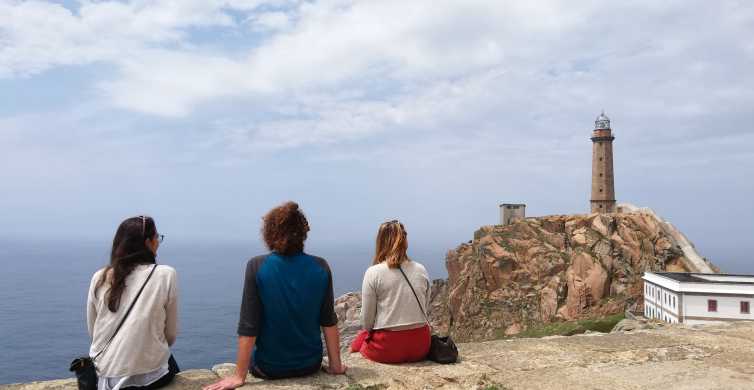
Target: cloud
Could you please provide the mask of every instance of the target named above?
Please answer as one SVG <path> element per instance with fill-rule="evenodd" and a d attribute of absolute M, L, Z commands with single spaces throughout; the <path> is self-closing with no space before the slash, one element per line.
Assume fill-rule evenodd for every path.
<path fill-rule="evenodd" d="M 265 12 L 254 15 L 247 20 L 253 30 L 261 32 L 275 32 L 289 29 L 293 24 L 292 16 L 288 13 L 280 11 L 272 11 L 270 12 Z"/>
<path fill-rule="evenodd" d="M 648 136 L 654 131 L 645 124 L 676 121 L 678 130 L 652 135 L 672 139 L 691 133 L 706 137 L 700 121 L 747 117 L 745 108 L 754 102 L 754 77 L 746 70 L 754 64 L 754 45 L 739 37 L 751 35 L 754 11 L 744 3 L 726 2 L 720 5 L 697 2 L 693 7 L 681 2 L 642 2 L 601 7 L 589 2 L 541 2 L 371 1 L 325 0 L 312 2 L 188 0 L 177 2 L 83 2 L 75 12 L 49 2 L 0 2 L 0 77 L 29 77 L 56 66 L 97 63 L 113 66 L 113 77 L 96 85 L 107 102 L 118 109 L 180 120 L 196 115 L 216 104 L 236 107 L 218 113 L 228 116 L 220 130 L 235 148 L 293 148 L 364 140 L 388 132 L 469 132 L 526 130 L 526 134 L 572 138 L 580 129 L 574 118 L 591 118 L 600 107 L 616 113 L 642 113 L 624 116 L 626 127 Z M 238 40 L 237 47 L 213 44 L 212 35 L 219 39 L 226 33 Z"/>

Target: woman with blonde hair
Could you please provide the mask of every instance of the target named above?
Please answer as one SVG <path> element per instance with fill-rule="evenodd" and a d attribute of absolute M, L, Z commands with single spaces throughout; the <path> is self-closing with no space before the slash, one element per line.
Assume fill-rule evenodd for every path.
<path fill-rule="evenodd" d="M 408 244 L 406 230 L 401 222 L 394 220 L 382 224 L 379 229 L 376 241 L 376 251 L 372 267 L 367 268 L 362 285 L 362 303 L 361 318 L 363 329 L 357 336 L 351 346 L 351 352 L 359 352 L 368 359 L 383 363 L 398 363 L 419 361 L 425 359 L 430 349 L 431 334 L 426 318 L 430 294 L 430 279 L 424 266 L 417 262 L 410 260 L 407 255 Z"/>

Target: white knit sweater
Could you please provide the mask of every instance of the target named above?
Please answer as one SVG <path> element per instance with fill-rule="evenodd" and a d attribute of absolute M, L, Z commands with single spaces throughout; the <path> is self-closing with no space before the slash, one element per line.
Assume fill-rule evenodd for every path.
<path fill-rule="evenodd" d="M 367 268 L 362 285 L 362 303 L 361 318 L 363 328 L 368 330 L 397 328 L 426 323 L 425 318 L 413 293 L 398 269 L 390 269 L 385 262 Z M 416 261 L 404 261 L 401 267 L 410 281 L 422 305 L 422 309 L 426 314 L 430 297 L 430 282 L 428 274 L 424 266 Z"/>
<path fill-rule="evenodd" d="M 170 356 L 169 346 L 175 341 L 177 330 L 177 284 L 176 271 L 171 267 L 164 265 L 158 265 L 131 312 L 110 346 L 95 362 L 100 377 L 118 378 L 153 373 L 165 366 Z M 101 286 L 95 297 L 94 289 L 103 269 L 94 274 L 90 286 L 87 305 L 87 316 L 88 330 L 92 340 L 89 354 L 93 357 L 105 346 L 149 274 L 153 265 L 138 265 L 126 279 L 126 285 L 117 311 L 113 313 L 108 309 L 106 299 L 109 288 L 108 282 Z"/>

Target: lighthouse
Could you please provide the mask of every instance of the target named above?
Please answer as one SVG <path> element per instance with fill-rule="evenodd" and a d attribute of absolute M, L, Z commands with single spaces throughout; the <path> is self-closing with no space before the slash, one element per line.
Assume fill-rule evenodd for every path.
<path fill-rule="evenodd" d="M 593 143 L 592 154 L 592 168 L 591 209 L 591 213 L 611 213 L 616 211 L 615 208 L 616 204 L 614 186 L 613 157 L 613 138 L 610 120 L 603 111 L 596 119 L 594 128 L 591 139 Z"/>

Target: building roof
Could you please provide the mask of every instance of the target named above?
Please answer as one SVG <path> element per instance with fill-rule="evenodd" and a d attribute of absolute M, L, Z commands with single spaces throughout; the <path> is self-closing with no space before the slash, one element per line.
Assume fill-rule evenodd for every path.
<path fill-rule="evenodd" d="M 730 274 L 717 274 L 695 273 L 665 272 L 655 272 L 656 275 L 680 282 L 693 283 L 718 284 L 731 284 L 754 285 L 754 275 Z"/>

